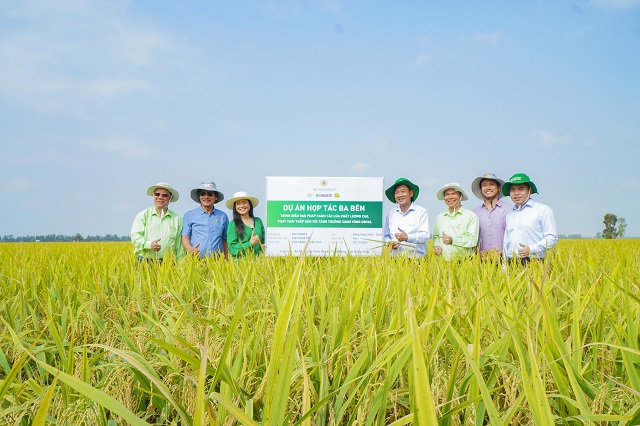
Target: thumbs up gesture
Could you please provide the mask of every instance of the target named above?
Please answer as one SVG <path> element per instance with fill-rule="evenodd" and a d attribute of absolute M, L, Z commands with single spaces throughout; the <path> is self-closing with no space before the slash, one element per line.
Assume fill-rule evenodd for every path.
<path fill-rule="evenodd" d="M 518 254 L 520 258 L 529 257 L 530 255 L 530 250 L 529 246 L 519 243 L 520 249 L 518 250 Z"/>
<path fill-rule="evenodd" d="M 441 235 L 441 241 L 446 245 L 451 245 L 453 240 L 453 238 L 452 237 L 448 235 L 443 231 Z"/>
<path fill-rule="evenodd" d="M 151 248 L 152 250 L 157 252 L 158 251 L 161 249 L 161 245 L 159 243 L 160 239 L 156 239 L 151 242 Z"/>
<path fill-rule="evenodd" d="M 254 230 L 253 229 L 251 235 L 250 239 L 250 243 L 252 246 L 260 243 L 260 241 L 259 237 L 254 234 Z"/>
<path fill-rule="evenodd" d="M 395 237 L 398 242 L 404 242 L 408 241 L 408 235 L 405 231 L 400 228 L 398 228 L 398 232 L 394 234 Z"/>

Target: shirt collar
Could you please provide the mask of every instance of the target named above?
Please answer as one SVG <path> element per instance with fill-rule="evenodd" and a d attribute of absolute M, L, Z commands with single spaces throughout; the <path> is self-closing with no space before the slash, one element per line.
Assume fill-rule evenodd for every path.
<path fill-rule="evenodd" d="M 199 206 L 202 215 L 203 214 L 215 214 L 216 210 L 215 207 L 215 205 L 210 213 L 203 209 L 202 205 Z"/>
<path fill-rule="evenodd" d="M 170 216 L 174 214 L 170 209 L 167 209 L 163 216 L 160 216 L 160 215 L 155 207 L 153 207 L 152 210 L 152 215 L 155 215 L 161 218 L 168 216 Z"/>
<path fill-rule="evenodd" d="M 505 205 L 500 197 L 494 206 L 494 208 L 499 207 L 501 208 Z M 484 202 L 480 205 L 482 209 L 483 208 L 488 210 Z"/>
<path fill-rule="evenodd" d="M 403 213 L 399 205 L 396 205 L 396 211 L 402 214 L 406 214 L 410 212 L 415 210 L 413 201 L 410 206 L 407 210 L 407 211 Z"/>
<path fill-rule="evenodd" d="M 519 209 L 517 205 L 512 206 L 514 211 L 519 211 L 524 209 L 526 207 L 532 207 L 534 206 L 534 202 L 532 198 L 528 198 L 530 199 L 520 208 Z"/>
<path fill-rule="evenodd" d="M 449 216 L 452 217 L 457 215 L 458 214 L 462 214 L 464 207 L 460 206 L 452 215 L 448 207 L 446 211 L 445 212 L 445 216 Z"/>

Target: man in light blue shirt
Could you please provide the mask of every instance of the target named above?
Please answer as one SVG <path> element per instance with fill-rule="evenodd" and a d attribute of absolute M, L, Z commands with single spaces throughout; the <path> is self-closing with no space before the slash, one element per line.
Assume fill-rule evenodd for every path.
<path fill-rule="evenodd" d="M 551 208 L 543 204 L 532 200 L 531 195 L 538 192 L 535 185 L 526 174 L 519 173 L 514 175 L 503 185 L 502 192 L 504 196 L 509 195 L 514 204 L 513 209 L 507 214 L 503 250 L 503 254 L 509 259 L 519 259 L 523 264 L 527 264 L 530 259 L 543 259 L 549 250 L 555 246 L 558 240 L 557 230 L 555 222 L 554 214 Z"/>
<path fill-rule="evenodd" d="M 398 178 L 394 184 L 385 191 L 387 198 L 392 202 L 397 203 L 396 207 L 389 211 L 384 223 L 383 234 L 384 241 L 390 243 L 391 254 L 395 256 L 406 256 L 420 258 L 426 254 L 426 244 L 430 236 L 429 231 L 429 224 L 427 210 L 414 203 L 419 194 L 419 187 L 405 178 Z"/>
<path fill-rule="evenodd" d="M 188 253 L 202 257 L 209 255 L 223 256 L 228 260 L 228 249 L 227 238 L 228 218 L 226 213 L 215 209 L 214 205 L 224 199 L 224 195 L 218 191 L 214 182 L 210 181 L 202 183 L 191 191 L 191 198 L 201 205 L 197 208 L 189 211 L 184 215 L 182 233 L 182 244 Z"/>

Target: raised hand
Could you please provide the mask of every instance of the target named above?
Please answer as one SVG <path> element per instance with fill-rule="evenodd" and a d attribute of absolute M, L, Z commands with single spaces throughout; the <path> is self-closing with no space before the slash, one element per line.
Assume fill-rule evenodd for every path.
<path fill-rule="evenodd" d="M 398 242 L 404 242 L 408 241 L 408 235 L 405 231 L 400 228 L 398 228 L 398 230 L 399 232 L 394 234 L 394 235 Z"/>
<path fill-rule="evenodd" d="M 260 240 L 258 236 L 254 235 L 254 231 L 253 229 L 251 235 L 250 239 L 250 243 L 252 246 L 260 243 Z"/>
<path fill-rule="evenodd" d="M 446 232 L 442 232 L 441 237 L 440 237 L 443 244 L 447 245 L 451 245 L 453 241 L 453 238 L 445 233 Z"/>

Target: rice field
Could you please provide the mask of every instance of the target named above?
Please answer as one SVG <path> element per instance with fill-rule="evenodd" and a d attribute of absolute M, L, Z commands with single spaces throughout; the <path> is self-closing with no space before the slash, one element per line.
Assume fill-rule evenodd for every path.
<path fill-rule="evenodd" d="M 129 243 L 0 243 L 0 424 L 5 425 L 433 425 L 640 425 L 640 240 L 562 240 L 554 250 L 550 263 L 502 267 L 476 259 L 451 264 L 433 256 L 419 261 L 389 257 L 263 258 L 230 262 L 189 258 L 179 264 L 139 265 Z"/>

